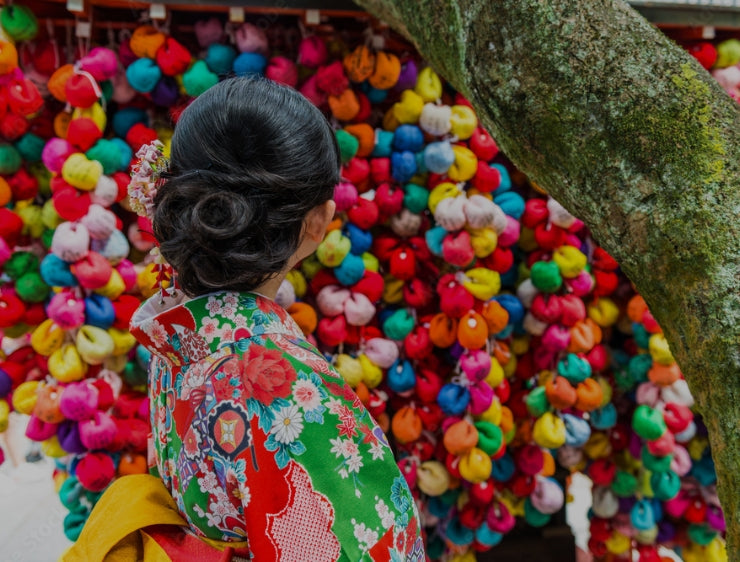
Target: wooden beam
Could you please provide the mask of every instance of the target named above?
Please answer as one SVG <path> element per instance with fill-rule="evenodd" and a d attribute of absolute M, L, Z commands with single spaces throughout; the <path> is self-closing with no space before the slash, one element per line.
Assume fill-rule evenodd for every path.
<path fill-rule="evenodd" d="M 633 7 L 651 22 L 661 26 L 713 27 L 721 29 L 740 29 L 740 7 L 734 7 L 720 8 L 708 6 L 680 5 L 656 5 L 645 3 L 638 4 L 633 2 Z"/>
<path fill-rule="evenodd" d="M 740 0 L 733 0 L 731 5 L 722 0 L 627 0 L 631 5 L 650 21 L 658 25 L 702 27 L 709 26 L 720 28 L 740 29 Z M 318 9 L 324 12 L 338 12 L 347 17 L 363 11 L 350 0 L 277 0 L 272 6 L 265 7 L 269 0 L 162 0 L 163 3 L 176 5 L 239 6 L 250 8 L 261 8 L 273 12 L 283 10 L 293 11 L 297 10 Z"/>
<path fill-rule="evenodd" d="M 719 29 L 740 29 L 740 0 L 733 0 L 731 5 L 720 0 L 628 0 L 633 7 L 651 22 L 666 30 L 675 30 L 682 27 L 682 40 L 702 39 L 702 29 L 713 27 Z M 323 16 L 345 18 L 370 17 L 350 0 L 278 0 L 272 3 L 267 0 L 158 0 L 172 10 L 190 12 L 198 12 L 206 10 L 210 12 L 228 12 L 231 7 L 242 7 L 247 14 L 270 14 L 303 16 L 307 10 L 320 10 Z M 87 17 L 92 8 L 106 8 L 136 10 L 148 10 L 151 3 L 143 0 L 82 0 L 83 11 L 75 12 L 78 16 Z M 35 6 L 52 3 L 66 5 L 70 0 L 48 0 L 39 2 L 28 2 Z M 46 16 L 44 10 L 38 10 L 37 15 L 42 18 Z M 4 5 L 7 0 L 0 0 L 0 6 Z"/>

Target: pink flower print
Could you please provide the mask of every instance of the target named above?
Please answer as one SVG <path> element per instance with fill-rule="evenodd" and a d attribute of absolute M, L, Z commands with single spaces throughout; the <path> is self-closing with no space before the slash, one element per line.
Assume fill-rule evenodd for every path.
<path fill-rule="evenodd" d="M 353 457 L 357 455 L 359 451 L 357 444 L 353 441 L 349 439 L 345 439 L 342 443 L 342 453 L 345 458 Z"/>
<path fill-rule="evenodd" d="M 220 301 L 216 297 L 210 296 L 207 301 L 206 308 L 208 311 L 210 316 L 215 316 L 221 314 L 222 309 L 222 305 Z"/>
<path fill-rule="evenodd" d="M 214 472 L 209 470 L 203 474 L 203 477 L 197 479 L 201 492 L 207 492 L 212 494 L 216 492 L 219 484 L 216 476 Z"/>
<path fill-rule="evenodd" d="M 230 341 L 234 341 L 234 329 L 226 324 L 223 325 L 221 329 L 218 336 L 222 342 Z"/>
<path fill-rule="evenodd" d="M 210 527 L 221 528 L 221 516 L 214 514 L 212 506 L 207 513 L 205 513 L 207 521 L 208 526 Z"/>
<path fill-rule="evenodd" d="M 349 439 L 344 439 L 338 438 L 329 440 L 332 445 L 331 452 L 335 453 L 337 459 L 340 455 L 345 459 L 357 454 L 359 452 L 357 444 Z"/>
<path fill-rule="evenodd" d="M 156 320 L 153 320 L 147 332 L 147 334 L 156 347 L 164 347 L 167 343 L 167 334 L 166 330 L 163 325 Z"/>
<path fill-rule="evenodd" d="M 222 314 L 225 318 L 229 319 L 233 318 L 236 312 L 236 307 L 227 305 L 223 305 L 225 306 L 222 309 Z"/>
<path fill-rule="evenodd" d="M 194 459 L 198 458 L 200 450 L 201 438 L 199 432 L 192 425 L 188 430 L 183 439 L 183 449 L 187 457 Z"/>
<path fill-rule="evenodd" d="M 219 323 L 217 319 L 206 317 L 202 318 L 202 324 L 198 332 L 199 335 L 202 336 L 207 343 L 211 343 L 218 336 L 219 330 Z"/>
<path fill-rule="evenodd" d="M 366 550 L 370 548 L 376 544 L 379 537 L 377 532 L 365 525 L 365 523 L 359 523 L 352 519 L 351 521 L 354 527 L 354 536 L 363 547 Z"/>
<path fill-rule="evenodd" d="M 239 298 L 237 293 L 229 292 L 224 295 L 223 298 L 224 305 L 232 307 L 237 307 Z"/>
<path fill-rule="evenodd" d="M 375 508 L 377 513 L 381 520 L 381 524 L 384 529 L 388 529 L 393 526 L 395 519 L 394 515 L 391 511 L 388 505 L 384 502 L 382 498 L 379 498 L 376 503 Z"/>
<path fill-rule="evenodd" d="M 321 398 L 317 387 L 311 380 L 297 380 L 294 386 L 293 395 L 294 399 L 303 410 L 307 412 L 313 410 L 319 406 L 321 402 Z"/>
<path fill-rule="evenodd" d="M 198 362 L 190 365 L 186 372 L 184 374 L 183 382 L 179 398 L 181 400 L 188 400 L 195 389 L 196 390 L 203 386 L 206 380 L 207 365 L 202 362 Z"/>

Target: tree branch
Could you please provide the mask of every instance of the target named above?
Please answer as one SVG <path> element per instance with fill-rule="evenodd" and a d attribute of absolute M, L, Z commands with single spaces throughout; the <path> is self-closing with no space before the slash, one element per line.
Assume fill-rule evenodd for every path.
<path fill-rule="evenodd" d="M 620 0 L 356 0 L 411 40 L 429 62 L 475 105 L 480 118 L 512 161 L 588 225 L 598 242 L 614 256 L 650 306 L 684 372 L 708 428 L 719 481 L 719 492 L 728 526 L 728 551 L 731 560 L 740 560 L 740 330 L 740 110 L 696 61 Z"/>

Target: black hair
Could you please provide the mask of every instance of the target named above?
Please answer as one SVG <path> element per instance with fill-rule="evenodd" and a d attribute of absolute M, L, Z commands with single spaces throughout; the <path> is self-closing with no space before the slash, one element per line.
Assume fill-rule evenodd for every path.
<path fill-rule="evenodd" d="M 339 180 L 340 158 L 335 136 L 324 115 L 296 90 L 265 79 L 236 77 L 218 83 L 196 99 L 185 109 L 176 125 L 172 141 L 169 171 L 154 200 L 153 231 L 164 257 L 176 270 L 178 286 L 191 297 L 219 290 L 251 291 L 284 269 L 299 246 L 305 217 L 311 209 L 331 199 L 334 187 Z"/>

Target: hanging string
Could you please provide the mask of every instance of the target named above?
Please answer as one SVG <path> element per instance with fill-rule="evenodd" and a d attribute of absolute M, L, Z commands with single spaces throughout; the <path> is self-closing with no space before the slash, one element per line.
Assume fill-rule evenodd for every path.
<path fill-rule="evenodd" d="M 80 53 L 80 57 L 83 57 L 87 55 L 91 47 L 91 38 L 93 25 L 92 14 L 87 22 L 82 22 L 76 15 L 75 20 L 75 29 L 78 30 L 80 25 L 89 25 L 89 31 L 86 36 L 81 36 L 76 30 L 76 35 L 78 42 L 78 46 Z"/>
<path fill-rule="evenodd" d="M 100 101 L 101 106 L 104 112 L 107 110 L 107 103 L 102 91 L 98 83 L 92 75 L 75 65 L 75 73 L 86 77 L 91 83 L 94 91 L 96 95 Z"/>
<path fill-rule="evenodd" d="M 75 61 L 75 57 L 73 41 L 73 28 L 71 19 L 65 22 L 65 29 L 66 51 L 66 59 L 67 64 L 73 64 Z"/>
<path fill-rule="evenodd" d="M 117 47 L 116 42 L 115 33 L 111 24 L 111 22 L 107 22 L 107 42 L 108 40 L 107 46 L 112 50 L 116 50 Z"/>
<path fill-rule="evenodd" d="M 230 45 L 236 45 L 236 30 L 241 24 L 232 21 L 228 21 L 224 26 L 224 31 Z"/>
<path fill-rule="evenodd" d="M 52 45 L 54 56 L 54 68 L 59 68 L 61 65 L 61 59 L 58 42 L 57 42 L 54 25 L 53 21 L 50 19 L 46 19 L 46 25 L 47 33 L 49 37 L 50 44 Z"/>

